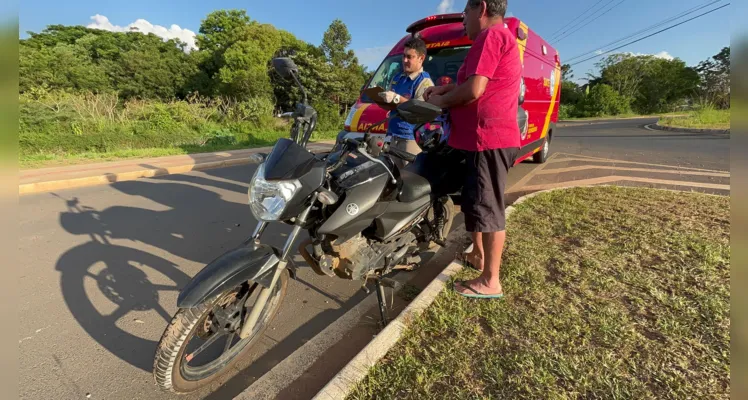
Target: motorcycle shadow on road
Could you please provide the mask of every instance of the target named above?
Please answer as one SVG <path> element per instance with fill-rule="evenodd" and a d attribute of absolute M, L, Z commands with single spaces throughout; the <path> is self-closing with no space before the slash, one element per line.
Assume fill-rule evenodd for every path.
<path fill-rule="evenodd" d="M 90 337 L 110 353 L 138 369 L 151 372 L 154 353 L 161 334 L 176 310 L 176 298 L 179 290 L 207 263 L 227 250 L 238 245 L 251 234 L 255 222 L 246 203 L 246 190 L 242 185 L 251 179 L 254 166 L 239 168 L 226 168 L 226 175 L 212 182 L 212 177 L 174 176 L 116 183 L 111 186 L 125 195 L 119 205 L 100 210 L 87 206 L 79 198 L 64 198 L 67 210 L 60 214 L 60 226 L 71 235 L 89 236 L 90 240 L 67 251 L 57 260 L 56 268 L 61 274 L 61 288 L 64 299 L 73 316 Z M 319 277 L 302 263 L 296 262 L 299 267 L 299 280 L 291 284 L 287 301 L 270 328 L 285 332 L 274 338 L 272 333 L 265 334 L 263 353 L 238 365 L 239 369 L 247 369 L 220 390 L 224 398 L 230 392 L 238 393 L 246 387 L 242 383 L 262 375 L 334 321 L 364 297 L 354 282 L 344 282 L 345 288 L 327 286 L 334 283 L 333 279 Z M 289 227 L 273 224 L 266 233 L 270 245 L 283 244 Z M 305 313 L 303 325 L 294 326 L 292 321 Z M 148 199 L 145 206 L 139 198 L 135 207 L 131 195 Z M 209 395 L 210 391 L 203 391 L 199 398 Z M 332 302 L 339 306 L 323 306 Z"/>

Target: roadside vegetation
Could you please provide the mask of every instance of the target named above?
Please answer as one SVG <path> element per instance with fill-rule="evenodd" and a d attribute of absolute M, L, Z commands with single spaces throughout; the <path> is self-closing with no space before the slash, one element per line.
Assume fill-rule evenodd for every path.
<path fill-rule="evenodd" d="M 128 156 L 151 156 L 271 145 L 280 137 L 287 136 L 289 127 L 278 115 L 293 108 L 302 97 L 293 83 L 283 80 L 272 70 L 270 60 L 277 56 L 290 56 L 300 68 L 300 78 L 309 92 L 309 100 L 319 113 L 317 138 L 335 137 L 368 74 L 349 48 L 351 35 L 340 20 L 333 21 L 317 46 L 301 41 L 288 32 L 252 20 L 243 10 L 222 10 L 211 13 L 203 20 L 196 39 L 198 49 L 187 49 L 186 44 L 136 32 L 111 32 L 76 26 L 53 25 L 20 41 L 19 70 L 19 153 L 22 167 Z"/>
<path fill-rule="evenodd" d="M 414 321 L 402 338 L 348 398 L 355 399 L 476 399 L 499 398 L 546 399 L 579 398 L 730 398 L 730 197 L 634 188 L 600 187 L 547 192 L 520 204 L 508 223 L 508 239 L 502 272 L 505 300 L 469 300 L 446 289 L 426 312 Z M 463 272 L 457 279 L 469 278 L 475 273 Z"/>
<path fill-rule="evenodd" d="M 731 123 L 730 110 L 718 110 L 711 108 L 705 108 L 700 110 L 689 112 L 687 116 L 683 117 L 664 117 L 660 119 L 659 124 L 665 126 L 686 128 L 709 129 L 730 129 Z"/>
<path fill-rule="evenodd" d="M 574 75 L 570 64 L 562 65 L 561 102 L 558 119 L 660 115 L 667 113 L 683 113 L 690 110 L 707 109 L 730 110 L 730 47 L 725 47 L 718 54 L 692 68 L 679 59 L 663 59 L 651 55 L 613 54 L 602 59 L 597 65 L 599 74 L 589 74 L 587 84 L 581 86 L 573 80 Z"/>

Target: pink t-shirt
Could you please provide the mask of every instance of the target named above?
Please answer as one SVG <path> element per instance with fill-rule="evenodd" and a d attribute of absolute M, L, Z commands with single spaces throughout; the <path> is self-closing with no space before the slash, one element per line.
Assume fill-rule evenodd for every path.
<path fill-rule="evenodd" d="M 470 104 L 451 108 L 452 130 L 448 144 L 453 148 L 470 151 L 482 151 L 503 148 L 520 147 L 520 134 L 517 119 L 518 100 L 522 68 L 516 39 L 501 22 L 481 32 L 473 43 L 457 76 L 457 85 L 464 84 L 473 74 L 487 77 L 489 81 L 482 96 Z"/>

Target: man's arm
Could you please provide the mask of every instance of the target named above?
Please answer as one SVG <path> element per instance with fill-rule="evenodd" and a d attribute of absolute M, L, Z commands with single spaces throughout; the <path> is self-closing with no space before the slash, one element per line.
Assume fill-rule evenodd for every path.
<path fill-rule="evenodd" d="M 414 94 L 413 99 L 424 101 L 424 95 L 427 89 L 431 87 L 435 87 L 433 81 L 429 78 L 424 78 L 416 89 Z"/>
<path fill-rule="evenodd" d="M 475 101 L 482 96 L 489 81 L 487 77 L 480 75 L 473 75 L 464 83 L 458 86 L 444 95 L 435 97 L 433 103 L 442 108 L 447 108 L 469 104 Z"/>

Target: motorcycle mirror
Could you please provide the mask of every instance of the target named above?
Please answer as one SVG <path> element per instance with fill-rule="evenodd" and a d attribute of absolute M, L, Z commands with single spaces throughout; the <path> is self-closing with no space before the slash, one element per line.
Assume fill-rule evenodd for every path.
<path fill-rule="evenodd" d="M 411 100 L 400 104 L 396 109 L 397 115 L 405 121 L 412 124 L 424 124 L 433 121 L 442 114 L 442 109 L 432 104 L 418 100 Z"/>
<path fill-rule="evenodd" d="M 283 57 L 273 58 L 272 63 L 275 71 L 285 79 L 291 79 L 294 74 L 298 74 L 298 68 L 294 62 L 291 58 Z"/>

